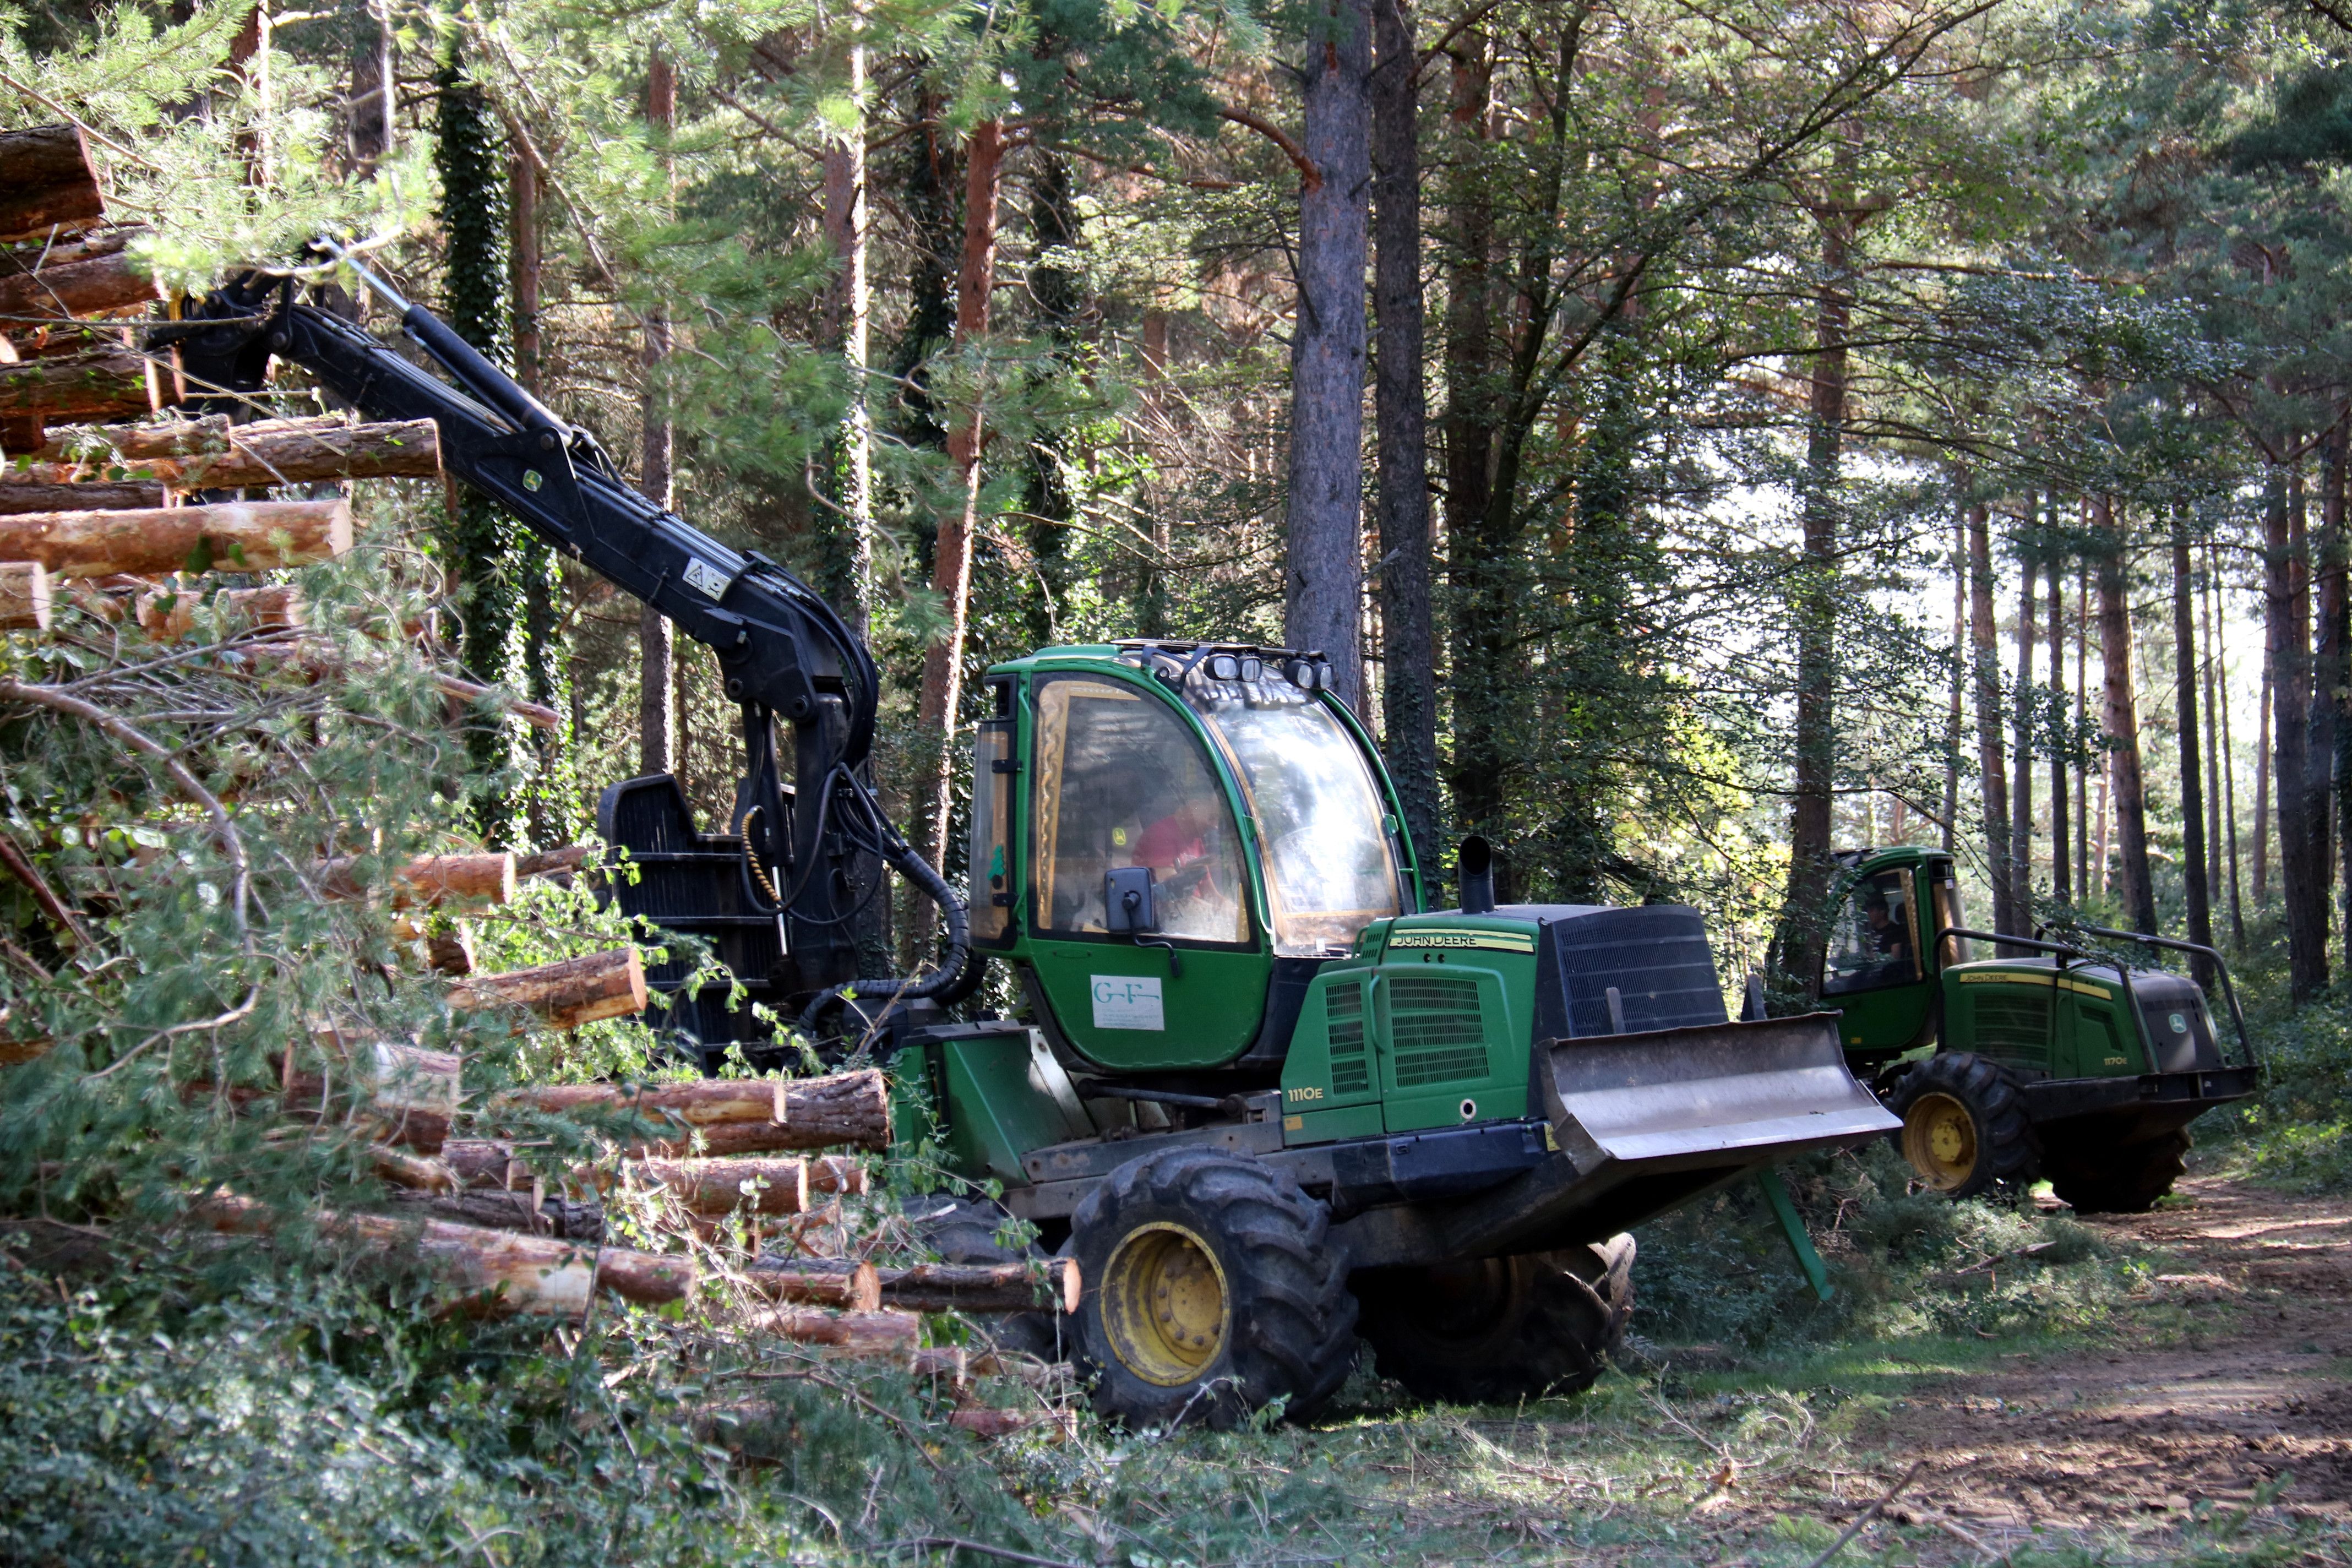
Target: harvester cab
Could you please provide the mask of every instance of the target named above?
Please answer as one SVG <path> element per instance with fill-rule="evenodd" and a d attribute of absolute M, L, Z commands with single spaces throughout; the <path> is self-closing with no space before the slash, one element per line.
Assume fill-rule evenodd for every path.
<path fill-rule="evenodd" d="M 2081 926 L 2082 934 L 2112 943 L 2180 953 L 2209 967 L 2222 989 L 2232 1028 L 2220 1029 L 2204 990 L 2182 973 L 2141 967 L 2069 942 L 1969 930 L 1962 918 L 1955 861 L 1945 851 L 1906 847 L 1843 854 L 1846 873 L 1819 982 L 1822 1005 L 1839 1007 L 1846 1058 L 1903 1121 L 1903 1152 L 1928 1186 L 1958 1197 L 2024 1187 L 2045 1176 L 2062 1199 L 2084 1212 L 2144 1212 L 2171 1189 L 2183 1169 L 2194 1118 L 2253 1092 L 2259 1069 L 2226 965 L 2211 948 L 2141 933 Z"/>

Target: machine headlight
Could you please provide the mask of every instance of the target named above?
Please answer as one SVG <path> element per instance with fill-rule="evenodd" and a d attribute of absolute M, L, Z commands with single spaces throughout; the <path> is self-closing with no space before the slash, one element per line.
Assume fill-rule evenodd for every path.
<path fill-rule="evenodd" d="M 1234 655 L 1213 655 L 1207 662 L 1208 672 L 1213 679 L 1223 681 L 1230 681 L 1241 679 L 1242 666 L 1240 661 Z"/>

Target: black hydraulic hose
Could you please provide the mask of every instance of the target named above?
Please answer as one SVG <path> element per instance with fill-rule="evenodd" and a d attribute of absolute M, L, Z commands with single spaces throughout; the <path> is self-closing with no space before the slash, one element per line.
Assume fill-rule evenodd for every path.
<path fill-rule="evenodd" d="M 869 816 L 868 826 L 877 828 L 883 858 L 940 909 L 947 925 L 948 951 L 939 968 L 929 974 L 917 979 L 885 978 L 861 979 L 831 987 L 815 997 L 799 1016 L 798 1026 L 813 1032 L 822 1016 L 854 993 L 861 999 L 869 996 L 906 1000 L 932 997 L 949 990 L 962 974 L 971 958 L 970 921 L 967 902 L 892 826 L 865 786 L 853 777 L 856 798 Z"/>

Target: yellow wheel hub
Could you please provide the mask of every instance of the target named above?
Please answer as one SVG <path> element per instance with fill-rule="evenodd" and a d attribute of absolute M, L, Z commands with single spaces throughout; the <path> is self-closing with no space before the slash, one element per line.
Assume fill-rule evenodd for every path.
<path fill-rule="evenodd" d="M 1231 1327 L 1226 1282 L 1214 1255 L 1197 1235 L 1173 1223 L 1154 1223 L 1139 1227 L 1123 1239 L 1106 1265 L 1099 1292 L 1106 1335 L 1115 1354 L 1137 1376 L 1161 1386 L 1180 1386 L 1194 1380 L 1222 1352 Z"/>
<path fill-rule="evenodd" d="M 1967 1106 L 1957 1098 L 1940 1093 L 1927 1093 L 1916 1100 L 1906 1113 L 1902 1139 L 1905 1156 L 1932 1188 L 1952 1192 L 1965 1184 L 1973 1173 L 1979 1154 L 1976 1125 Z"/>

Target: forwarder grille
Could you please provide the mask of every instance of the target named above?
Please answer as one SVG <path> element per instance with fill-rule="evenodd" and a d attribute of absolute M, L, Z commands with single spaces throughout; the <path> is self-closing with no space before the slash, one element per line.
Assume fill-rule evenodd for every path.
<path fill-rule="evenodd" d="M 1333 1095 L 1343 1095 L 1364 1092 L 1370 1085 L 1363 1018 L 1363 988 L 1360 983 L 1331 984 L 1327 993 L 1328 1036 Z"/>
<path fill-rule="evenodd" d="M 1476 981 L 1467 976 L 1407 974 L 1388 981 L 1391 1044 L 1397 1087 L 1403 1089 L 1468 1078 L 1483 1078 L 1487 1070 L 1487 1056 Z"/>

